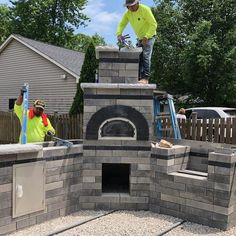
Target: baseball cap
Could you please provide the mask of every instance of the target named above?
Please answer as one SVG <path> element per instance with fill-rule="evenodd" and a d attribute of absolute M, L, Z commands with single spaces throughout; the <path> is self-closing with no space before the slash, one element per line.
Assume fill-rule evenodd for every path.
<path fill-rule="evenodd" d="M 43 109 L 44 111 L 45 107 L 45 102 L 41 100 L 36 100 L 34 103 L 34 107 Z"/>
<path fill-rule="evenodd" d="M 124 2 L 124 7 L 131 6 L 132 6 L 138 3 L 140 1 L 138 0 L 126 0 L 125 4 Z"/>

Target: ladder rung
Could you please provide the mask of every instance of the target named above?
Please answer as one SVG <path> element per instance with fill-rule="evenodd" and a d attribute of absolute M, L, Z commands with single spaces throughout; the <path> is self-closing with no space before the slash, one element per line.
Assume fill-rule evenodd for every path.
<path fill-rule="evenodd" d="M 167 100 L 168 95 L 167 94 L 165 95 L 156 95 L 153 97 L 159 100 L 159 101 L 166 100 Z"/>
<path fill-rule="evenodd" d="M 170 115 L 163 116 L 163 115 L 158 116 L 157 114 L 156 119 L 169 118 L 170 118 Z"/>
<path fill-rule="evenodd" d="M 161 94 L 159 95 L 154 95 L 154 99 L 158 99 L 159 102 L 163 100 L 167 100 L 166 101 L 169 99 L 173 100 L 173 97 L 171 95 L 167 94 Z"/>
<path fill-rule="evenodd" d="M 174 129 L 172 128 L 162 128 L 158 130 L 162 131 L 172 131 Z"/>
<path fill-rule="evenodd" d="M 156 114 L 158 115 L 156 116 L 161 116 L 164 115 L 162 116 L 170 115 L 170 112 L 161 112 Z"/>
<path fill-rule="evenodd" d="M 159 112 L 161 113 L 157 113 L 156 118 L 158 119 L 167 118 L 171 118 L 171 114 L 168 112 Z"/>

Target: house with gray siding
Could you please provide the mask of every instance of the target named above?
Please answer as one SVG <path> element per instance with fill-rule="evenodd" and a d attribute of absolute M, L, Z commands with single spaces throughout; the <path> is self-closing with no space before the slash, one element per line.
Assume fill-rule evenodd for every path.
<path fill-rule="evenodd" d="M 46 113 L 51 114 L 56 111 L 59 113 L 68 113 L 74 98 L 78 81 L 79 81 L 81 68 L 84 60 L 84 53 L 79 52 L 51 45 L 23 37 L 19 35 L 10 35 L 8 39 L 0 46 L 0 111 L 7 111 L 11 110 L 15 100 L 18 96 L 21 87 L 27 82 L 29 85 L 29 105 L 31 106 L 34 100 L 41 99 L 46 102 Z"/>

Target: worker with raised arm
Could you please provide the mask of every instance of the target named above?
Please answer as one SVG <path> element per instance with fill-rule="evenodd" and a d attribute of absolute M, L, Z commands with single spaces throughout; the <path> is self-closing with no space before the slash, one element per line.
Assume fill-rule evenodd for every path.
<path fill-rule="evenodd" d="M 27 113 L 27 127 L 26 131 L 27 143 L 42 142 L 44 141 L 46 133 L 47 134 L 51 136 L 55 134 L 55 131 L 45 113 L 44 114 L 45 104 L 44 102 L 40 100 L 36 100 L 33 105 L 33 107 L 28 110 Z M 19 119 L 22 126 L 23 110 L 23 100 L 24 88 L 23 88 L 15 103 L 14 107 L 14 111 Z M 20 143 L 21 139 L 22 134 L 21 134 L 19 140 Z"/>
<path fill-rule="evenodd" d="M 155 37 L 156 33 L 157 23 L 152 13 L 151 9 L 147 6 L 139 3 L 139 0 L 126 0 L 124 5 L 127 9 L 118 25 L 116 33 L 118 41 L 122 41 L 125 39 L 122 35 L 123 32 L 128 23 L 130 23 L 138 39 L 137 47 L 138 46 L 142 47 L 143 51 L 140 56 L 139 77 L 139 83 L 148 84 L 148 82 L 150 75 L 151 59 Z"/>

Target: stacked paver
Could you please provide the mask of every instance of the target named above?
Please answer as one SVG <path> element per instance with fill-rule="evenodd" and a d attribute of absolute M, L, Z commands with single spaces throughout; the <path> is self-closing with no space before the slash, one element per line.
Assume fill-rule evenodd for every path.
<path fill-rule="evenodd" d="M 99 79 L 99 83 L 136 83 L 138 82 L 139 60 L 139 56 L 142 51 L 141 48 L 122 50 L 121 52 L 118 48 L 110 47 L 97 47 L 97 51 L 96 51 L 99 62 L 99 69 L 98 73 Z"/>
<path fill-rule="evenodd" d="M 213 227 L 224 229 L 228 228 L 235 223 L 235 190 L 236 186 L 234 180 L 236 176 L 235 173 L 236 153 L 231 150 L 222 148 L 218 149 L 214 152 L 210 152 L 208 156 L 208 172 L 206 173 L 188 170 L 184 172 L 181 171 L 182 167 L 187 165 L 186 161 L 191 151 L 191 147 L 175 145 L 172 149 L 158 148 L 153 148 L 151 157 L 152 169 L 152 180 L 150 198 L 150 209 L 157 212 L 174 216 Z M 199 146 L 199 154 L 203 152 L 203 148 Z"/>

